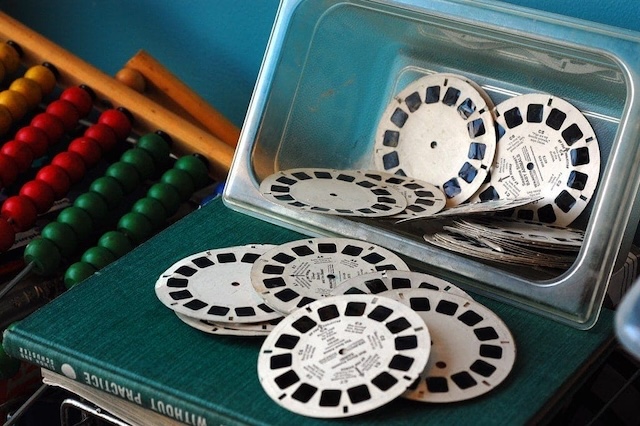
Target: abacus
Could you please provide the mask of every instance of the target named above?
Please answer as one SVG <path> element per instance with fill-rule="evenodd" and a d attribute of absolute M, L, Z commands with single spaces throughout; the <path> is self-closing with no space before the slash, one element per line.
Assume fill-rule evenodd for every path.
<path fill-rule="evenodd" d="M 94 91 L 98 99 L 111 103 L 115 107 L 122 106 L 131 112 L 135 118 L 134 130 L 140 133 L 161 128 L 171 135 L 174 143 L 172 150 L 175 155 L 197 152 L 204 156 L 210 163 L 212 176 L 220 178 L 226 176 L 232 161 L 234 151 L 232 146 L 151 100 L 80 59 L 6 15 L 0 12 L 0 36 L 4 42 L 11 41 L 18 45 L 23 52 L 22 63 L 34 65 L 51 62 L 59 72 L 58 84 L 63 87 L 87 85 Z"/>
<path fill-rule="evenodd" d="M 223 179 L 230 167 L 236 141 L 223 140 L 211 131 L 207 131 L 117 80 L 105 74 L 4 14 L 0 13 L 0 76 L 4 90 L 0 91 L 0 183 L 7 197 L 0 211 L 0 253 L 7 252 L 14 245 L 17 233 L 27 231 L 75 186 L 83 183 L 87 190 L 76 197 L 70 205 L 59 212 L 56 219 L 43 226 L 39 237 L 31 241 L 24 250 L 24 269 L 0 291 L 0 298 L 31 271 L 44 275 L 59 273 L 63 263 L 70 264 L 75 255 L 80 259 L 66 270 L 65 281 L 67 288 L 74 285 L 130 250 L 164 225 L 193 193 L 210 182 Z M 130 210 L 122 215 L 113 229 L 105 233 L 81 256 L 75 252 L 81 247 L 89 245 L 89 239 L 96 234 L 95 226 L 119 209 L 122 200 L 134 193 L 145 181 L 149 187 L 144 196 L 131 204 Z M 96 177 L 95 165 L 119 153 L 121 158 L 103 167 L 103 176 Z"/>

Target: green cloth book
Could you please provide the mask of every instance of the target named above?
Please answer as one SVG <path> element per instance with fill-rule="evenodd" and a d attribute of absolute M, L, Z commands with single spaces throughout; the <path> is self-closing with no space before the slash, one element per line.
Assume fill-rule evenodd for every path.
<path fill-rule="evenodd" d="M 548 415 L 576 378 L 591 366 L 612 338 L 612 313 L 606 310 L 593 330 L 576 330 L 512 306 L 483 298 L 475 297 L 500 316 L 514 334 L 517 350 L 515 366 L 507 380 L 485 396 L 464 402 L 447 404 L 428 404 L 399 399 L 373 411 L 353 418 L 322 420 L 297 415 L 279 406 L 265 394 L 257 376 L 257 357 L 263 339 L 205 334 L 186 325 L 156 298 L 154 286 L 159 275 L 175 262 L 191 254 L 210 249 L 255 243 L 278 244 L 306 237 L 293 231 L 232 211 L 217 199 L 173 225 L 136 249 L 4 332 L 3 346 L 8 353 L 110 395 L 189 425 L 346 424 L 379 425 L 398 425 L 470 423 L 479 424 L 521 424 Z"/>

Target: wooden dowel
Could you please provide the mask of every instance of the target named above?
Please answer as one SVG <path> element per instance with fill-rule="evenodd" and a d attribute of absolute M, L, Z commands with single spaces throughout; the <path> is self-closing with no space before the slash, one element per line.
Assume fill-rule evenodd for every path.
<path fill-rule="evenodd" d="M 116 107 L 122 106 L 131 112 L 135 118 L 134 128 L 138 131 L 150 132 L 148 131 L 162 130 L 169 134 L 174 141 L 173 152 L 178 156 L 193 153 L 199 153 L 209 161 L 211 175 L 216 179 L 224 178 L 228 172 L 233 158 L 234 149 L 210 133 L 203 130 L 99 70 L 0 11 L 0 35 L 7 40 L 14 40 L 24 51 L 23 61 L 32 65 L 44 62 L 51 62 L 60 72 L 60 84 L 65 87 L 84 84 L 92 88 L 100 99 L 106 100 Z"/>
<path fill-rule="evenodd" d="M 147 84 L 146 80 L 139 71 L 126 67 L 122 67 L 115 75 L 115 79 L 128 86 L 155 102 L 202 129 L 211 133 L 204 125 L 197 120 L 173 99 L 151 84 Z"/>
<path fill-rule="evenodd" d="M 146 51 L 140 49 L 123 67 L 139 72 L 145 80 L 148 89 L 157 89 L 178 105 L 200 123 L 214 135 L 232 147 L 236 147 L 240 133 L 240 129 L 192 90 Z"/>

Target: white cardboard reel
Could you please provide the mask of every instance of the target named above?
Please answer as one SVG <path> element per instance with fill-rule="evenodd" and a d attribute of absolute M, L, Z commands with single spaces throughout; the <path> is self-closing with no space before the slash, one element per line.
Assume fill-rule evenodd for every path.
<path fill-rule="evenodd" d="M 487 393 L 503 382 L 510 372 L 515 361 L 516 348 L 513 337 L 505 324 L 492 311 L 475 301 L 450 293 L 425 289 L 411 289 L 407 290 L 393 290 L 379 295 L 404 303 L 418 313 L 428 326 L 432 342 L 431 351 L 428 363 L 417 382 L 402 395 L 406 398 L 423 402 L 446 403 L 467 400 Z"/>
<path fill-rule="evenodd" d="M 410 84 L 392 99 L 380 119 L 375 138 L 374 162 L 377 169 L 391 173 L 405 175 L 431 183 L 442 189 L 446 196 L 448 207 L 457 205 L 470 198 L 482 184 L 492 163 L 496 147 L 496 138 L 491 110 L 492 105 L 487 105 L 485 98 L 478 90 L 476 85 L 472 85 L 462 77 L 446 74 L 435 74 L 422 77 Z"/>
<path fill-rule="evenodd" d="M 407 205 L 405 197 L 396 189 L 371 179 L 356 171 L 318 168 L 300 168 L 282 171 L 272 174 L 262 181 L 259 188 L 262 195 L 269 200 L 277 204 L 304 211 L 334 215 L 364 217 L 377 217 L 394 215 L 403 211 Z"/>
<path fill-rule="evenodd" d="M 186 324 L 193 328 L 208 334 L 217 335 L 239 336 L 246 337 L 263 337 L 269 334 L 269 330 L 261 330 L 253 328 L 244 328 L 237 323 L 233 326 L 228 326 L 223 323 L 215 323 L 210 321 L 193 318 L 175 311 L 178 318 Z"/>
<path fill-rule="evenodd" d="M 429 332 L 419 315 L 403 304 L 390 299 L 373 295 L 352 295 L 331 297 L 315 301 L 284 318 L 264 341 L 258 357 L 258 376 L 265 391 L 276 403 L 293 412 L 311 417 L 330 418 L 348 417 L 375 409 L 400 396 L 417 377 L 426 365 L 430 350 Z"/>
<path fill-rule="evenodd" d="M 424 288 L 439 291 L 449 292 L 464 297 L 471 298 L 466 292 L 453 284 L 447 281 L 431 275 L 419 272 L 400 270 L 385 271 L 375 272 L 354 277 L 345 281 L 339 285 L 332 291 L 332 295 L 351 294 L 376 294 L 398 289 Z"/>
<path fill-rule="evenodd" d="M 589 122 L 578 109 L 563 99 L 543 94 L 528 94 L 513 97 L 496 106 L 496 124 L 498 128 L 499 141 L 490 175 L 490 181 L 482 186 L 474 199 L 482 201 L 505 198 L 542 197 L 539 202 L 517 209 L 516 214 L 518 218 L 565 226 L 573 222 L 586 207 L 595 192 L 600 172 L 600 153 L 597 139 Z"/>
<path fill-rule="evenodd" d="M 254 263 L 262 254 L 271 249 L 274 245 L 249 245 L 217 249 L 197 253 L 182 259 L 170 267 L 160 276 L 155 285 L 156 295 L 163 304 L 173 310 L 192 318 L 214 321 L 235 323 L 267 321 L 280 317 L 280 313 L 269 307 L 255 290 L 251 282 L 250 272 Z"/>
<path fill-rule="evenodd" d="M 406 263 L 398 256 L 385 248 L 366 242 L 344 238 L 313 238 L 311 239 L 294 241 L 278 246 L 263 254 L 254 264 L 251 270 L 251 280 L 255 289 L 264 299 L 268 305 L 282 313 L 287 314 L 320 298 L 327 297 L 336 286 L 351 277 L 381 270 L 408 270 Z"/>
<path fill-rule="evenodd" d="M 366 176 L 375 180 L 391 186 L 401 192 L 407 201 L 407 206 L 403 212 L 390 216 L 391 219 L 401 219 L 419 216 L 431 216 L 441 211 L 446 206 L 446 198 L 443 192 L 436 186 L 430 183 L 406 176 L 390 174 L 386 172 L 369 170 L 361 172 Z"/>

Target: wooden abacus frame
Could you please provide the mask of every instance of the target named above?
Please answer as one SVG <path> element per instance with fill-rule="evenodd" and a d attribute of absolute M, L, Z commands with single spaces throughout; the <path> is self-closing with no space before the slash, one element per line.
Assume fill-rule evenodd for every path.
<path fill-rule="evenodd" d="M 135 119 L 134 130 L 140 134 L 160 130 L 170 135 L 173 140 L 172 152 L 178 156 L 193 153 L 202 154 L 210 162 L 210 175 L 215 179 L 224 179 L 231 165 L 234 153 L 234 148 L 188 121 L 101 71 L 0 11 L 0 36 L 3 42 L 11 40 L 18 44 L 23 50 L 22 63 L 29 66 L 48 62 L 54 65 L 59 72 L 58 84 L 63 87 L 77 86 L 83 83 L 92 89 L 100 100 L 109 102 L 114 107 L 123 107 L 132 113 Z"/>

